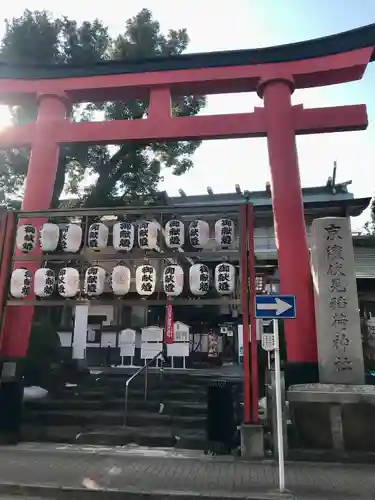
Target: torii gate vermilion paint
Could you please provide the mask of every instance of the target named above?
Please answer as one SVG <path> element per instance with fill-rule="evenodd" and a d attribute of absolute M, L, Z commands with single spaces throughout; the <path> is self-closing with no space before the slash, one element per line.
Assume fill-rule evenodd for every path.
<path fill-rule="evenodd" d="M 316 361 L 317 355 L 313 295 L 295 136 L 299 134 L 311 134 L 365 129 L 367 125 L 366 105 L 305 109 L 303 105 L 291 106 L 292 90 L 342 83 L 360 79 L 373 55 L 375 40 L 375 24 L 364 28 L 322 39 L 271 48 L 217 53 L 199 54 L 125 62 L 110 62 L 84 67 L 54 66 L 36 68 L 0 66 L 0 102 L 18 104 L 29 101 L 38 102 L 39 109 L 37 121 L 0 132 L 0 148 L 30 146 L 31 154 L 22 209 L 27 210 L 42 210 L 50 207 L 57 168 L 60 145 L 73 143 L 114 144 L 135 141 L 267 137 L 272 186 L 272 198 L 281 287 L 281 293 L 296 295 L 297 319 L 285 323 L 288 361 L 297 362 Z M 232 93 L 257 91 L 263 99 L 264 106 L 249 113 L 191 117 L 171 117 L 171 95 Z M 128 98 L 149 99 L 148 119 L 123 121 L 72 123 L 69 118 L 70 104 L 89 101 L 120 100 Z M 22 358 L 27 350 L 33 307 L 8 307 L 3 325 L 2 355 Z M 255 165 L 249 148 L 249 179 Z"/>

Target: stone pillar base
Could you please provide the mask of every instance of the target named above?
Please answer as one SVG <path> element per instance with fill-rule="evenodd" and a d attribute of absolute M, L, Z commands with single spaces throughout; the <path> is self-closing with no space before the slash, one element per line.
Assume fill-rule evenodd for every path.
<path fill-rule="evenodd" d="M 262 425 L 246 424 L 241 425 L 241 458 L 247 459 L 264 458 L 264 434 Z"/>
<path fill-rule="evenodd" d="M 375 438 L 373 430 L 375 418 L 375 386 L 364 385 L 316 384 L 295 385 L 289 388 L 287 398 L 290 403 L 290 407 L 296 439 L 295 447 L 300 449 L 321 450 L 328 450 L 339 457 L 348 452 L 361 453 L 375 452 Z"/>

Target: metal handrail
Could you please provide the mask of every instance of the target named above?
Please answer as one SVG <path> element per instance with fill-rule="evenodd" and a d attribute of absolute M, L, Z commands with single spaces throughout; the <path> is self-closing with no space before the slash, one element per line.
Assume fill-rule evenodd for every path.
<path fill-rule="evenodd" d="M 132 381 L 145 370 L 145 381 L 144 400 L 147 401 L 148 379 L 148 367 L 156 360 L 160 357 L 162 357 L 162 364 L 164 360 L 163 354 L 163 350 L 162 350 L 154 356 L 154 357 L 141 367 L 126 381 L 125 386 L 125 390 L 124 413 L 124 428 L 127 424 L 128 404 L 128 398 L 129 386 Z M 160 373 L 162 377 L 163 371 L 163 366 L 160 366 Z"/>

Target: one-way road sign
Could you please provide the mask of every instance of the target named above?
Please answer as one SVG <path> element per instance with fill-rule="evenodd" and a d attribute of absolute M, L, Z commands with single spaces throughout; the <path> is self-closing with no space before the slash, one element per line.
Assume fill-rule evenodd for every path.
<path fill-rule="evenodd" d="M 296 317 L 296 300 L 294 295 L 257 295 L 255 302 L 255 316 L 259 319 L 270 319 L 274 318 L 287 319 L 291 319 Z"/>

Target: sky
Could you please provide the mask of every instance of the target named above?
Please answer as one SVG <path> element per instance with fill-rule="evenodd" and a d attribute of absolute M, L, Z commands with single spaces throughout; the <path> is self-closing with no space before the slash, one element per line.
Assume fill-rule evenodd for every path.
<path fill-rule="evenodd" d="M 210 0 L 169 1 L 165 0 L 150 0 L 123 2 L 116 0 L 95 3 L 91 1 L 65 2 L 54 0 L 14 0 L 1 3 L 1 14 L 3 19 L 21 15 L 24 9 L 37 10 L 47 9 L 56 16 L 65 15 L 80 21 L 100 18 L 109 28 L 112 35 L 123 32 L 125 21 L 144 7 L 149 8 L 160 23 L 163 31 L 173 28 L 187 28 L 191 41 L 188 52 L 204 52 L 262 47 L 304 40 L 336 33 L 375 22 L 375 0 L 236 0 L 217 2 Z M 350 190 L 358 197 L 374 196 L 375 174 L 373 170 L 375 135 L 375 63 L 368 67 L 363 79 L 358 82 L 322 88 L 297 91 L 293 94 L 293 104 L 303 103 L 305 107 L 316 107 L 367 103 L 370 125 L 366 131 L 297 137 L 297 143 L 302 186 L 323 185 L 332 173 L 333 161 L 337 162 L 337 182 L 353 180 Z M 244 190 L 262 190 L 270 177 L 266 139 L 252 139 L 205 141 L 194 155 L 194 169 L 181 177 L 176 177 L 166 170 L 161 187 L 171 195 L 177 195 L 180 187 L 188 194 L 204 194 L 208 185 L 215 193 L 233 191 L 236 183 Z M 203 114 L 219 114 L 252 111 L 253 107 L 262 105 L 261 99 L 251 93 L 210 96 Z M 365 214 L 353 220 L 353 229 L 359 229 L 369 216 Z M 0 126 L 6 122 L 7 113 L 0 109 Z M 4 22 L 0 27 L 0 39 L 4 32 Z"/>

